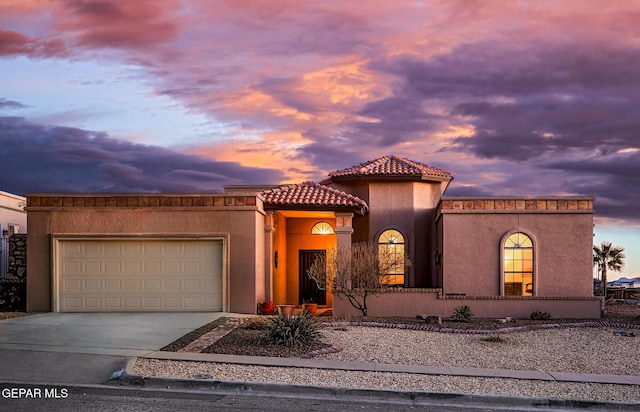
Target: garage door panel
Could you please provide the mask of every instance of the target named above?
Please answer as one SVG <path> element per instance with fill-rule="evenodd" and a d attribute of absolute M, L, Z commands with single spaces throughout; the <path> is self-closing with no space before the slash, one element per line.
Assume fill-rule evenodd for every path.
<path fill-rule="evenodd" d="M 58 293 L 59 311 L 222 311 L 222 242 L 214 240 L 134 240 L 114 239 L 110 240 L 60 240 L 57 275 L 59 287 Z"/>
<path fill-rule="evenodd" d="M 122 290 L 122 279 L 104 279 L 103 286 L 103 290 L 107 292 L 118 292 Z"/>
<path fill-rule="evenodd" d="M 81 282 L 82 288 L 86 291 L 99 291 L 103 289 L 102 283 L 100 279 L 85 279 Z"/>

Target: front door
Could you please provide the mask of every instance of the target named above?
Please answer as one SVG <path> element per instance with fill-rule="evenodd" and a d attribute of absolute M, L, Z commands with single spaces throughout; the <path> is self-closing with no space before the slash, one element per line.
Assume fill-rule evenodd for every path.
<path fill-rule="evenodd" d="M 326 291 L 319 289 L 315 281 L 309 278 L 307 274 L 307 269 L 309 269 L 318 255 L 325 257 L 325 250 L 299 250 L 299 296 L 300 304 L 305 303 L 315 303 L 319 305 L 326 305 Z"/>

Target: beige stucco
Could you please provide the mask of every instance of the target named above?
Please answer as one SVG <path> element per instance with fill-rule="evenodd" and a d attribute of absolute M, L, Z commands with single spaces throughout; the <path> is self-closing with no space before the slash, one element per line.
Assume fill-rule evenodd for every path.
<path fill-rule="evenodd" d="M 472 209 L 441 209 L 438 223 L 442 228 L 441 242 L 442 288 L 444 294 L 464 294 L 470 296 L 501 296 L 501 244 L 506 234 L 516 231 L 523 232 L 533 239 L 534 247 L 534 284 L 536 296 L 551 297 L 567 296 L 586 297 L 593 295 L 591 245 L 593 233 L 593 209 L 530 209 L 492 210 Z"/>
<path fill-rule="evenodd" d="M 556 317 L 599 317 L 601 300 L 592 296 L 591 253 L 593 218 L 593 197 L 536 198 L 441 198 L 449 182 L 400 178 L 396 179 L 358 179 L 330 184 L 335 188 L 355 195 L 367 202 L 370 211 L 362 215 L 352 209 L 330 204 L 304 205 L 294 203 L 265 206 L 260 191 L 264 187 L 239 187 L 222 194 L 28 195 L 28 260 L 27 311 L 47 311 L 52 309 L 53 246 L 57 238 L 222 239 L 224 246 L 224 310 L 240 313 L 255 313 L 257 303 L 271 300 L 276 304 L 300 304 L 299 256 L 300 250 L 330 250 L 359 241 L 375 241 L 384 229 L 397 229 L 405 236 L 405 245 L 412 262 L 405 287 L 369 300 L 369 314 L 375 316 L 414 316 L 419 313 L 449 316 L 455 307 L 467 304 L 480 317 L 526 317 L 534 310 L 546 310 Z M 534 296 L 504 296 L 502 273 L 502 245 L 506 235 L 516 231 L 526 233 L 534 241 Z M 358 314 L 346 303 L 328 294 L 327 303 L 337 317 Z M 322 221 L 329 223 L 336 230 L 334 235 L 311 235 L 313 225 Z"/>
<path fill-rule="evenodd" d="M 363 216 L 355 216 L 353 225 L 355 231 L 353 241 L 375 242 L 384 230 L 393 229 L 400 231 L 405 236 L 405 246 L 412 264 L 407 271 L 406 287 L 424 287 L 435 286 L 435 268 L 433 256 L 433 247 L 436 239 L 434 223 L 436 208 L 448 182 L 407 179 L 397 181 L 369 179 L 362 180 L 344 181 L 329 184 L 334 188 L 351 193 L 366 201 L 369 206 L 369 213 Z"/>
<path fill-rule="evenodd" d="M 52 307 L 52 240 L 54 236 L 69 235 L 94 236 L 103 238 L 128 236 L 150 238 L 224 238 L 226 246 L 225 274 L 227 289 L 225 293 L 226 310 L 239 313 L 255 313 L 256 304 L 264 300 L 265 293 L 264 270 L 264 213 L 260 199 L 249 196 L 162 195 L 102 195 L 28 195 L 28 214 L 29 240 L 28 244 L 27 311 L 50 311 Z M 96 205 L 96 198 L 103 199 Z"/>
<path fill-rule="evenodd" d="M 451 317 L 455 308 L 465 305 L 469 306 L 476 318 L 500 318 L 511 317 L 515 319 L 528 318 L 533 311 L 541 310 L 546 311 L 554 318 L 566 318 L 589 319 L 599 318 L 601 314 L 601 300 L 597 297 L 531 298 L 512 298 L 496 297 L 492 298 L 466 297 L 444 298 L 438 290 L 418 289 L 404 289 L 373 297 L 368 299 L 368 314 L 375 317 L 384 316 L 414 317 L 418 314 L 422 314 L 445 317 Z M 360 312 L 353 308 L 346 300 L 334 299 L 333 312 L 342 317 L 359 316 Z"/>

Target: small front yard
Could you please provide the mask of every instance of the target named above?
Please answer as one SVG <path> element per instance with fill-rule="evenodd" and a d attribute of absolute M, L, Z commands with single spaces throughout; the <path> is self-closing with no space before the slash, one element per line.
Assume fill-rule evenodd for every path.
<path fill-rule="evenodd" d="M 268 345 L 261 340 L 266 332 L 266 317 L 256 317 L 246 319 L 244 323 L 202 351 L 204 353 L 213 353 L 252 356 L 297 357 L 319 349 L 330 347 L 334 345 L 341 346 L 346 350 L 350 344 L 348 338 L 346 342 L 340 339 L 341 328 L 345 332 L 355 327 L 322 327 L 324 337 L 319 341 L 306 343 L 291 347 Z M 546 320 L 514 319 L 507 323 L 503 323 L 492 319 L 473 319 L 469 322 L 456 322 L 445 319 L 441 328 L 460 329 L 475 329 L 496 330 L 501 328 L 554 323 L 569 323 L 593 321 L 593 319 L 578 320 L 574 319 L 556 319 Z M 624 304 L 610 304 L 602 321 L 606 321 L 629 324 L 640 324 L 640 306 Z M 337 322 L 344 321 L 389 323 L 415 325 L 425 325 L 424 321 L 413 318 L 365 318 L 337 319 L 327 316 L 321 316 L 317 318 L 321 322 Z M 165 351 L 176 351 L 223 323 L 225 319 L 219 319 L 183 337 L 164 348 Z M 514 341 L 513 334 L 502 334 L 491 343 L 502 343 L 507 346 Z M 468 335 L 479 341 L 487 335 Z M 378 345 L 374 342 L 368 342 L 369 345 Z M 341 355 L 330 355 L 338 359 Z M 640 330 L 634 332 L 640 335 Z M 394 350 L 386 348 L 381 350 Z M 424 332 L 415 331 L 419 334 Z"/>

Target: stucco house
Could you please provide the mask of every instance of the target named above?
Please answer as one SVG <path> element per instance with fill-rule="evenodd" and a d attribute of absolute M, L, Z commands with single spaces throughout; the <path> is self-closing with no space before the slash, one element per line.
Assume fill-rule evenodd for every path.
<path fill-rule="evenodd" d="M 330 173 L 325 181 L 275 186 L 232 186 L 217 194 L 27 194 L 29 243 L 28 248 L 27 309 L 31 311 L 226 311 L 255 314 L 257 303 L 298 304 L 308 300 L 331 307 L 338 317 L 358 314 L 350 305 L 319 289 L 305 274 L 316 255 L 353 242 L 371 241 L 409 256 L 413 264 L 391 277 L 394 287 L 391 292 L 369 300 L 369 315 L 378 316 L 450 315 L 455 307 L 468 304 L 478 317 L 526 317 L 534 310 L 546 310 L 555 317 L 599 318 L 601 300 L 593 296 L 591 257 L 594 213 L 592 197 L 448 197 L 443 195 L 454 177 L 449 172 L 398 156 L 388 156 Z"/>

